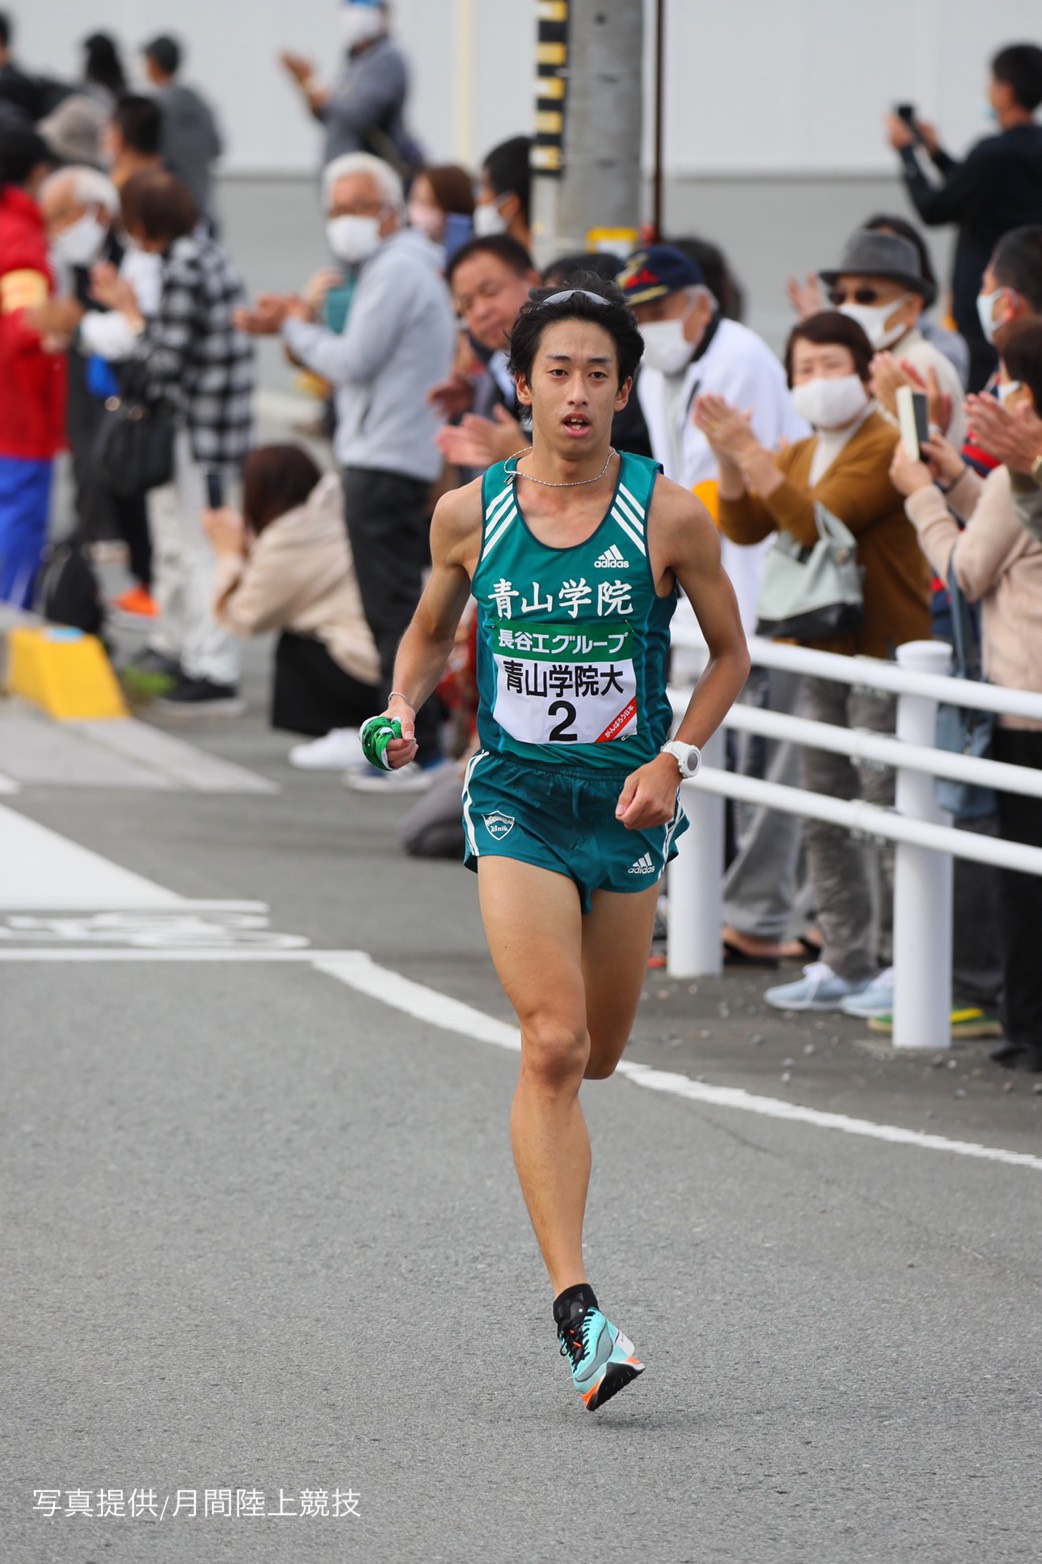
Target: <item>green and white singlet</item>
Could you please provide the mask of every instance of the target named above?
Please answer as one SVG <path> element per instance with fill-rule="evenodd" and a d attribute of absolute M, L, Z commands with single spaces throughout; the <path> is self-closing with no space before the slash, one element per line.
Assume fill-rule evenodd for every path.
<path fill-rule="evenodd" d="M 658 596 L 648 555 L 647 519 L 659 466 L 648 458 L 622 453 L 616 487 L 606 515 L 586 542 L 560 548 L 536 540 L 525 521 L 507 463 L 494 464 L 483 477 L 483 545 L 471 588 L 477 603 L 478 735 L 484 752 L 538 763 L 626 773 L 653 759 L 668 736 L 673 715 L 665 690 L 670 626 L 679 590 Z"/>

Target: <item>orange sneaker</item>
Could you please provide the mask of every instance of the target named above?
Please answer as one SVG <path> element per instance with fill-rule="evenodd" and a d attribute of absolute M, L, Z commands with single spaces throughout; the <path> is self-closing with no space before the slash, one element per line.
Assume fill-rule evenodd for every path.
<path fill-rule="evenodd" d="M 159 613 L 158 605 L 144 585 L 138 584 L 113 600 L 112 606 L 114 610 L 127 615 L 151 619 L 157 617 Z"/>

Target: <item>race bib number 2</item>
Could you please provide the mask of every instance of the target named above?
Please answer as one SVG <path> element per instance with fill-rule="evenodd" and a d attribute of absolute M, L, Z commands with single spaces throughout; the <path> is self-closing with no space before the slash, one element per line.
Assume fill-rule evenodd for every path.
<path fill-rule="evenodd" d="M 494 715 L 503 730 L 520 742 L 540 745 L 562 743 L 595 744 L 631 736 L 637 731 L 637 705 L 631 629 L 619 626 L 542 625 L 522 629 L 515 623 L 499 621 L 492 626 L 492 643 L 497 679 Z"/>

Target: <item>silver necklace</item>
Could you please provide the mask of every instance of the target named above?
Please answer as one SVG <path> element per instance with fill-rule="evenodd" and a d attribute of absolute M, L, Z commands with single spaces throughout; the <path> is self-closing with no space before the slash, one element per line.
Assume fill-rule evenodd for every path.
<path fill-rule="evenodd" d="M 617 454 L 614 448 L 609 447 L 604 465 L 598 474 L 587 479 L 562 482 L 555 482 L 541 479 L 529 474 L 521 474 L 516 466 L 512 468 L 508 465 L 511 461 L 515 462 L 531 451 L 532 447 L 524 448 L 510 457 L 504 465 L 504 475 L 509 482 L 520 477 L 542 486 L 555 488 L 581 486 L 597 482 L 605 476 L 612 458 Z"/>

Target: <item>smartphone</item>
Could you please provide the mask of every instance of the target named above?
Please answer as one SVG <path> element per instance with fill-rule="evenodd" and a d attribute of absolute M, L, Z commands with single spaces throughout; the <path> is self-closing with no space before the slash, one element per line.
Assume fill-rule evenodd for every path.
<path fill-rule="evenodd" d="M 897 389 L 896 397 L 899 423 L 902 442 L 910 459 L 917 462 L 922 460 L 921 447 L 929 438 L 929 411 L 927 394 L 904 384 Z"/>
<path fill-rule="evenodd" d="M 210 509 L 220 509 L 223 505 L 223 482 L 221 474 L 214 470 L 208 470 L 206 474 L 206 488 L 208 505 Z"/>
<path fill-rule="evenodd" d="M 917 142 L 921 143 L 922 139 L 916 119 L 915 105 L 907 102 L 895 104 L 895 113 L 909 128 L 915 136 Z"/>

